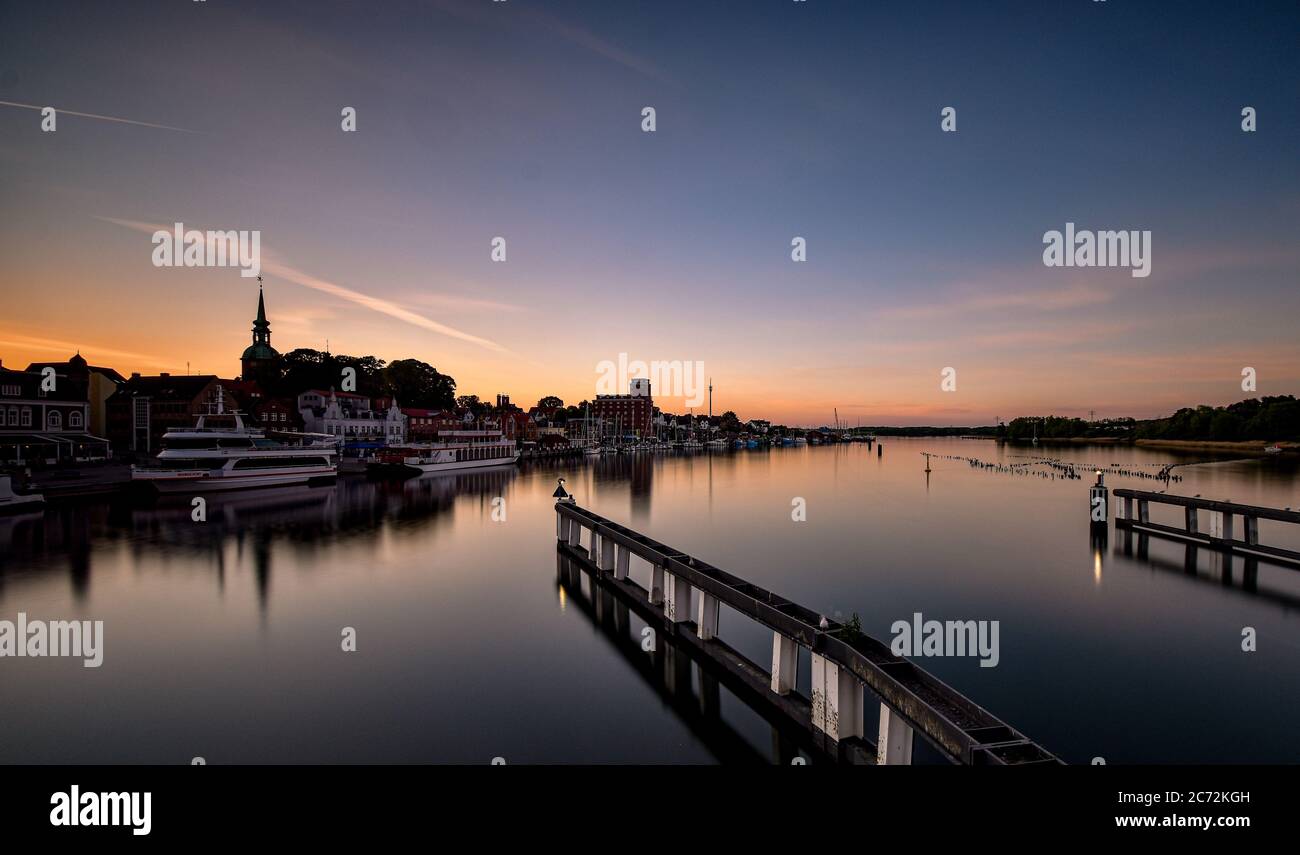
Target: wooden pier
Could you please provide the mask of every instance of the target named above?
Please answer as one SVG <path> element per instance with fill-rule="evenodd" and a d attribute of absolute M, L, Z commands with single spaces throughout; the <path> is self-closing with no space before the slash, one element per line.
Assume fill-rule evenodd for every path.
<path fill-rule="evenodd" d="M 562 487 L 556 490 L 557 548 L 560 556 L 590 575 L 593 585 L 638 614 L 658 634 L 668 637 L 674 650 L 683 649 L 710 663 L 710 670 L 742 699 L 804 733 L 818 755 L 841 763 L 898 765 L 911 763 L 914 735 L 918 733 L 951 763 L 972 765 L 1050 765 L 1062 762 L 1049 752 L 907 659 L 893 655 L 889 646 L 727 572 L 578 506 Z M 719 639 L 721 604 L 773 631 L 771 670 L 750 660 Z M 810 650 L 812 671 L 810 699 L 794 689 L 800 647 Z M 865 702 L 869 696 L 880 704 L 879 726 L 874 741 L 865 732 Z M 640 586 L 628 576 L 633 557 L 650 565 L 650 589 Z"/>
<path fill-rule="evenodd" d="M 1259 523 L 1261 519 L 1300 524 L 1300 512 L 1200 498 L 1128 489 L 1115 489 L 1115 499 L 1123 499 L 1122 506 L 1117 503 L 1115 524 L 1120 529 L 1160 535 L 1250 557 L 1274 559 L 1300 566 L 1300 552 L 1259 543 Z M 1150 522 L 1150 507 L 1151 503 L 1183 507 L 1184 519 L 1182 527 Z M 1201 531 L 1199 511 L 1208 512 L 1209 531 Z M 1242 521 L 1242 538 L 1235 537 L 1235 520 L 1239 516 Z"/>

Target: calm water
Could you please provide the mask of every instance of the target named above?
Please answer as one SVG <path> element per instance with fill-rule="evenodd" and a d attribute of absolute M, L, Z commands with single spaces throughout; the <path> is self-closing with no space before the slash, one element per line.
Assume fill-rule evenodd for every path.
<path fill-rule="evenodd" d="M 1105 545 L 1090 540 L 1087 483 L 973 469 L 961 460 L 935 459 L 927 480 L 920 450 L 1019 464 L 1041 455 L 1144 471 L 1176 458 L 1164 452 L 1095 448 L 1001 449 L 989 441 L 885 439 L 883 458 L 861 445 L 683 456 L 624 457 L 391 484 L 347 478 L 335 486 L 211 497 L 207 523 L 192 523 L 187 501 L 145 509 L 109 503 L 57 508 L 41 516 L 0 519 L 0 618 L 96 619 L 105 621 L 104 665 L 92 670 L 71 659 L 0 659 L 0 762 L 81 763 L 208 763 L 423 762 L 704 762 L 785 758 L 771 726 L 724 689 L 711 703 L 674 701 L 640 649 L 639 622 L 618 638 L 592 619 L 587 588 L 558 584 L 551 492 L 560 473 L 583 505 L 831 616 L 860 615 L 865 631 L 887 640 L 898 618 L 999 620 L 1000 665 L 981 669 L 974 659 L 922 659 L 921 664 L 1070 762 L 1300 762 L 1300 571 L 1262 563 L 1254 575 L 1200 549 L 1190 568 L 1184 546 L 1157 538 L 1127 554 L 1113 528 Z M 1296 465 L 1272 459 L 1189 466 L 1171 492 L 1283 507 L 1300 505 Z M 723 609 L 722 636 L 765 667 L 770 661 L 770 634 Z M 1300 549 L 1300 533 L 1261 523 L 1262 541 Z M 1107 485 L 1159 490 L 1158 482 L 1110 475 Z M 1240 651 L 1244 626 L 1258 630 L 1258 652 Z M 356 628 L 358 652 L 340 650 L 344 626 Z M 807 522 L 791 521 L 793 498 L 807 500 Z M 1176 509 L 1152 508 L 1154 520 L 1182 523 Z M 504 496 L 506 520 L 492 521 L 496 496 Z M 648 568 L 634 564 L 633 576 L 645 585 Z M 799 682 L 807 690 L 806 652 Z"/>

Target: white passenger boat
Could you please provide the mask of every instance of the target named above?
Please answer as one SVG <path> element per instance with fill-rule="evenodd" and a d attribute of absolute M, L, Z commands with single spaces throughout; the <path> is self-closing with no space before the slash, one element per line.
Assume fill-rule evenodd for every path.
<path fill-rule="evenodd" d="M 168 430 L 162 438 L 162 449 L 152 464 L 132 466 L 131 482 L 145 484 L 163 493 L 194 492 L 292 485 L 328 481 L 337 475 L 337 438 L 324 434 L 278 432 L 270 439 L 262 429 L 246 426 L 240 413 L 223 413 L 219 405 L 216 413 L 198 416 L 194 428 Z"/>
<path fill-rule="evenodd" d="M 40 494 L 15 494 L 12 489 L 10 476 L 0 476 L 0 514 L 14 514 L 40 511 L 44 506 L 44 497 Z"/>
<path fill-rule="evenodd" d="M 520 453 L 513 440 L 506 438 L 498 431 L 471 431 L 444 432 L 440 434 L 447 441 L 394 447 L 378 452 L 376 460 L 368 465 L 367 474 L 410 476 L 428 473 L 458 471 L 512 465 L 519 459 Z"/>

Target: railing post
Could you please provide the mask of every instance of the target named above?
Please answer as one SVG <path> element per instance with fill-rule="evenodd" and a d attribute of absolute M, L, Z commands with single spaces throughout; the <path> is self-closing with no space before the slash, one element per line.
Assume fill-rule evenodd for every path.
<path fill-rule="evenodd" d="M 689 582 L 685 579 L 670 573 L 665 573 L 665 615 L 671 622 L 683 622 L 689 619 L 690 591 Z"/>
<path fill-rule="evenodd" d="M 812 690 L 812 724 L 815 730 L 820 731 L 835 741 L 864 735 L 863 701 L 864 697 L 864 685 L 846 669 L 841 668 L 838 664 L 814 652 L 811 656 L 812 670 L 811 680 Z"/>
<path fill-rule="evenodd" d="M 1198 532 L 1198 513 L 1196 507 L 1190 505 L 1185 507 L 1185 528 L 1188 533 L 1195 534 Z"/>
<path fill-rule="evenodd" d="M 880 710 L 880 721 L 877 748 L 877 765 L 910 765 L 912 761 L 912 753 L 914 732 L 906 722 L 882 702 Z"/>
<path fill-rule="evenodd" d="M 838 702 L 839 712 L 839 738 L 844 739 L 852 737 L 862 738 L 865 734 L 864 704 L 865 696 L 865 685 L 848 670 L 841 668 L 839 672 Z"/>
<path fill-rule="evenodd" d="M 630 553 L 626 546 L 616 546 L 614 575 L 616 580 L 624 580 L 628 577 Z"/>
<path fill-rule="evenodd" d="M 1246 543 L 1252 545 L 1258 545 L 1258 518 L 1253 516 L 1244 516 L 1244 523 L 1245 530 L 1244 532 Z"/>
<path fill-rule="evenodd" d="M 700 589 L 697 622 L 697 633 L 699 638 L 706 641 L 716 638 L 718 631 L 720 603 L 718 599 Z"/>
<path fill-rule="evenodd" d="M 798 659 L 796 642 L 778 632 L 773 632 L 773 649 L 771 675 L 771 690 L 778 695 L 787 695 L 793 688 L 796 680 Z"/>
<path fill-rule="evenodd" d="M 1230 512 L 1223 512 L 1223 538 L 1227 541 L 1233 541 L 1233 536 L 1234 524 L 1233 519 L 1234 515 Z"/>
<path fill-rule="evenodd" d="M 1149 502 L 1144 499 L 1139 499 L 1138 506 L 1139 522 L 1144 524 L 1149 523 Z"/>
<path fill-rule="evenodd" d="M 599 569 L 605 572 L 611 572 L 614 568 L 614 557 L 615 545 L 614 541 L 607 536 L 602 536 L 600 542 L 600 552 L 596 562 Z"/>
<path fill-rule="evenodd" d="M 576 520 L 571 520 L 569 526 L 569 537 L 568 542 L 571 547 L 578 548 L 581 544 L 581 539 L 582 525 Z"/>
<path fill-rule="evenodd" d="M 648 598 L 650 603 L 656 605 L 661 605 L 664 601 L 665 572 L 663 565 L 657 562 L 652 565 L 651 583 L 648 592 Z"/>
<path fill-rule="evenodd" d="M 1128 519 L 1133 519 L 1133 501 L 1132 497 L 1125 497 L 1124 504 L 1124 517 Z"/>

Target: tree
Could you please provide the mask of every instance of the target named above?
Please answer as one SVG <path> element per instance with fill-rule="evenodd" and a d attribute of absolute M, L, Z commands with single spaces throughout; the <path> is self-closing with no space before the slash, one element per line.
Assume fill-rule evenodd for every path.
<path fill-rule="evenodd" d="M 396 398 L 399 405 L 431 409 L 449 409 L 456 404 L 454 379 L 437 371 L 433 366 L 416 359 L 402 359 L 390 363 L 382 372 L 383 392 Z"/>
<path fill-rule="evenodd" d="M 538 401 L 537 407 L 541 410 L 558 410 L 564 407 L 564 401 L 556 396 L 545 396 Z"/>
<path fill-rule="evenodd" d="M 356 393 L 371 396 L 383 393 L 381 373 L 385 362 L 373 356 L 356 357 L 344 355 L 336 355 L 301 347 L 281 356 L 275 378 L 267 382 L 267 392 L 273 396 L 293 396 L 310 389 L 331 389 L 342 390 L 343 370 L 350 367 L 356 371 Z"/>
<path fill-rule="evenodd" d="M 470 411 L 476 418 L 481 417 L 491 408 L 486 404 L 481 402 L 477 395 L 467 395 L 456 398 L 456 404 L 459 409 Z"/>

